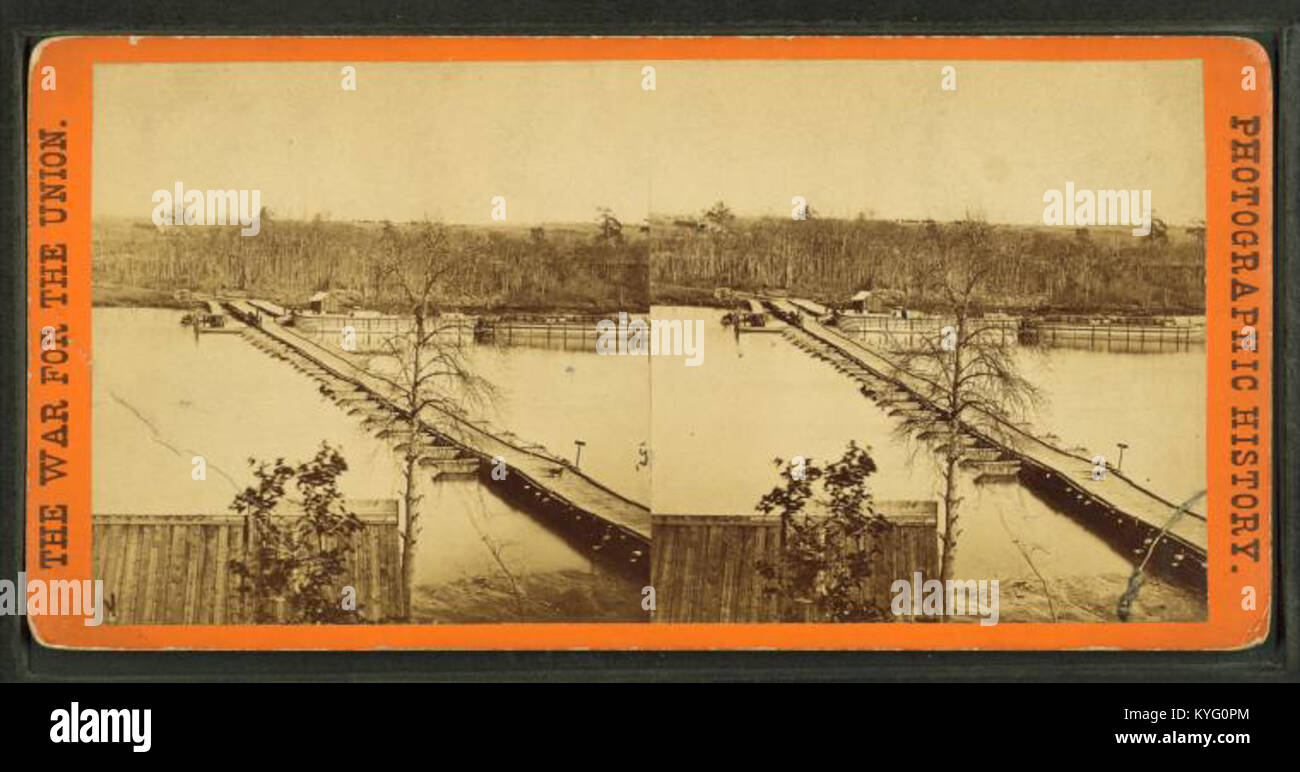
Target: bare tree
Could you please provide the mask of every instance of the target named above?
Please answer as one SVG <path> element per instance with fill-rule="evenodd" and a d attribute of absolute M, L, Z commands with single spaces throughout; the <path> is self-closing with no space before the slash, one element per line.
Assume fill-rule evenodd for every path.
<path fill-rule="evenodd" d="M 1205 247 L 1206 229 L 1205 221 L 1202 219 L 1197 219 L 1192 222 L 1192 224 L 1185 228 L 1186 233 L 1194 240 L 1197 245 L 1198 250 L 1203 251 Z"/>
<path fill-rule="evenodd" d="M 719 200 L 712 207 L 705 211 L 703 216 L 705 221 L 711 225 L 717 230 L 722 231 L 726 231 L 730 229 L 734 223 L 736 218 L 733 212 L 723 201 Z"/>
<path fill-rule="evenodd" d="M 940 471 L 943 481 L 944 518 L 942 540 L 941 582 L 951 578 L 960 529 L 959 465 L 968 452 L 962 437 L 968 427 L 996 436 L 1011 428 L 1012 420 L 1039 399 L 1037 389 L 1019 374 L 1013 356 L 1015 342 L 1010 338 L 1004 322 L 985 320 L 981 311 L 992 275 L 1007 257 L 993 238 L 993 227 L 982 221 L 970 219 L 935 228 L 929 240 L 929 248 L 917 258 L 923 261 L 920 276 L 939 303 L 937 310 L 945 323 L 938 336 L 927 335 L 896 349 L 895 374 L 933 408 L 909 412 L 901 429 L 908 434 L 940 440 Z"/>
<path fill-rule="evenodd" d="M 600 240 L 604 242 L 621 243 L 623 239 L 622 232 L 622 223 L 617 218 L 609 207 L 597 207 L 597 214 L 596 219 L 601 229 Z"/>
<path fill-rule="evenodd" d="M 385 251 L 378 257 L 382 279 L 395 291 L 413 323 L 410 331 L 388 337 L 381 343 L 381 353 L 397 363 L 393 375 L 377 375 L 390 384 L 400 411 L 390 423 L 404 435 L 401 463 L 406 511 L 402 559 L 405 619 L 410 619 L 415 549 L 420 535 L 421 499 L 418 489 L 418 476 L 425 463 L 433 460 L 429 444 L 434 438 L 432 428 L 445 435 L 456 435 L 464 425 L 457 417 L 463 415 L 467 405 L 480 403 L 492 396 L 492 384 L 469 370 L 463 324 L 460 320 L 448 320 L 438 305 L 448 286 L 460 272 L 466 257 L 453 247 L 445 227 L 425 223 L 417 230 L 412 241 Z"/>
<path fill-rule="evenodd" d="M 1168 246 L 1169 241 L 1168 232 L 1168 225 L 1164 220 L 1153 215 L 1150 220 L 1150 228 L 1146 237 L 1148 245 L 1154 248 L 1164 247 Z"/>

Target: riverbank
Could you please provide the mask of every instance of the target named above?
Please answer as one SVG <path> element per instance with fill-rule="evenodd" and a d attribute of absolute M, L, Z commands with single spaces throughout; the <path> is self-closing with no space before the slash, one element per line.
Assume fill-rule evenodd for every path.
<path fill-rule="evenodd" d="M 103 307 L 186 309 L 192 308 L 194 304 L 192 300 L 179 299 L 168 291 L 138 287 L 101 284 L 97 283 L 92 286 L 92 307 Z"/>
<path fill-rule="evenodd" d="M 1106 317 L 1129 321 L 1173 317 L 1205 317 L 1205 306 L 1173 305 L 1148 305 L 1089 303 L 1067 304 L 1044 304 L 1041 298 L 1024 297 L 1007 299 L 997 304 L 985 306 L 982 310 L 986 313 L 998 312 L 1012 316 L 1048 320 L 1091 317 Z M 736 298 L 722 299 L 715 297 L 715 288 L 675 284 L 654 284 L 651 289 L 651 305 L 690 306 L 720 308 L 736 308 L 744 301 Z M 812 301 L 828 309 L 838 307 L 845 312 L 850 308 L 849 294 L 831 294 L 813 289 L 796 287 L 788 291 L 788 296 Z M 911 310 L 926 315 L 945 313 L 943 307 L 920 301 L 914 305 L 905 303 L 902 294 L 898 293 L 895 301 L 885 306 L 906 305 Z M 775 291 L 771 287 L 740 285 L 728 289 L 744 297 Z"/>
<path fill-rule="evenodd" d="M 1204 317 L 1204 310 L 1179 307 L 1154 309 L 1114 308 L 1102 306 L 1075 307 L 1027 307 L 997 309 L 1015 316 L 1050 322 L 1068 319 L 1095 318 L 1117 319 L 1130 324 L 1173 317 Z M 542 316 L 569 316 L 583 318 L 611 318 L 621 311 L 631 314 L 649 313 L 649 307 L 603 308 L 565 304 L 510 304 L 503 305 L 460 306 L 450 309 L 463 314 L 520 319 Z M 179 297 L 172 291 L 120 284 L 95 283 L 92 287 L 92 305 L 96 307 L 114 307 L 188 309 L 193 307 L 194 301 Z M 728 309 L 738 307 L 739 301 L 716 298 L 711 289 L 678 285 L 663 285 L 652 288 L 651 305 Z M 239 296 L 259 298 L 287 306 L 301 301 L 270 290 L 240 291 Z M 388 314 L 401 314 L 407 309 L 388 303 L 369 303 L 357 297 L 357 302 L 370 310 Z M 812 294 L 806 298 L 828 307 L 834 300 Z"/>
<path fill-rule="evenodd" d="M 1083 303 L 1071 305 L 1045 305 L 1030 299 L 984 306 L 981 310 L 985 313 L 999 313 L 1011 316 L 1052 321 L 1057 320 L 1092 318 L 1109 318 L 1134 323 L 1140 320 L 1179 317 L 1204 317 L 1206 312 L 1204 306 L 1171 305 L 1167 306 Z M 847 299 L 841 296 L 832 296 L 821 293 L 802 293 L 792 290 L 788 296 L 812 301 L 828 308 L 840 307 L 844 311 L 849 305 Z M 907 308 L 925 315 L 942 315 L 947 311 L 946 307 L 922 302 Z"/>
<path fill-rule="evenodd" d="M 720 299 L 715 296 L 713 290 L 699 287 L 665 284 L 654 284 L 651 289 L 651 305 L 725 308 L 734 308 L 739 301 L 732 299 Z"/>
<path fill-rule="evenodd" d="M 525 318 L 541 316 L 569 316 L 583 318 L 616 318 L 619 311 L 631 314 L 648 313 L 648 307 L 640 308 L 633 306 L 621 308 L 556 304 L 512 304 L 508 305 L 459 306 L 445 309 L 468 315 L 513 318 Z M 169 309 L 191 309 L 196 304 L 194 300 L 180 297 L 173 291 L 118 284 L 96 283 L 92 285 L 92 307 L 156 308 Z M 254 289 L 229 293 L 234 297 L 259 298 L 287 307 L 302 303 L 303 298 L 291 298 L 274 291 Z M 401 314 L 409 312 L 409 308 L 391 303 L 369 303 L 357 296 L 356 304 L 383 314 Z"/>
<path fill-rule="evenodd" d="M 1128 588 L 1129 574 L 1121 571 L 1095 574 L 1051 577 L 1046 592 L 1040 580 L 1032 577 L 1018 577 L 1000 581 L 999 623 L 1076 623 L 1119 622 L 1118 610 L 1120 599 Z M 1194 590 L 1176 585 L 1156 577 L 1148 577 L 1132 603 L 1129 612 L 1131 622 L 1204 622 L 1207 609 L 1204 595 Z"/>
<path fill-rule="evenodd" d="M 649 617 L 641 607 L 641 588 L 626 580 L 608 575 L 570 569 L 515 577 L 501 573 L 464 578 L 436 585 L 422 585 L 417 588 L 412 607 L 413 622 L 420 623 L 471 624 L 513 622 L 647 622 Z"/>

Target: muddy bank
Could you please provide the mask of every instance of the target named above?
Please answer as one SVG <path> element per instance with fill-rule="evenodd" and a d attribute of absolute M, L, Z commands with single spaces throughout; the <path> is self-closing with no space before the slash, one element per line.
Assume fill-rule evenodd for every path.
<path fill-rule="evenodd" d="M 1118 610 L 1119 600 L 1128 586 L 1128 574 L 1109 573 L 1094 576 L 1056 577 L 1049 581 L 1050 603 L 1040 583 L 1030 579 L 1019 578 L 1000 582 L 1000 623 L 1039 622 L 1119 622 Z M 1206 604 L 1202 595 L 1149 576 L 1130 606 L 1129 622 L 1203 622 L 1206 618 Z"/>
<path fill-rule="evenodd" d="M 649 615 L 641 607 L 641 588 L 623 579 L 575 570 L 561 570 L 511 578 L 501 575 L 470 577 L 438 585 L 417 587 L 412 606 L 412 622 L 419 623 L 568 622 L 649 622 Z"/>

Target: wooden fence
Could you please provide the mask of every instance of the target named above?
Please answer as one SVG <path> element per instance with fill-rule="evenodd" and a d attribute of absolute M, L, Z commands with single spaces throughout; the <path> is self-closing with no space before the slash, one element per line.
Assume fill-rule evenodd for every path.
<path fill-rule="evenodd" d="M 656 608 L 651 617 L 656 622 L 778 622 L 795 617 L 808 621 L 820 621 L 811 605 L 780 597 L 758 570 L 760 563 L 779 566 L 782 538 L 780 519 L 774 517 L 661 515 L 652 517 L 652 585 L 655 589 Z M 933 501 L 879 501 L 874 506 L 894 527 L 877 537 L 864 536 L 854 548 L 874 551 L 872 574 L 859 595 L 862 602 L 887 608 L 891 602 L 890 584 L 898 578 L 910 579 L 916 570 L 927 576 L 938 576 L 937 503 Z"/>
<path fill-rule="evenodd" d="M 144 515 L 98 514 L 93 517 L 93 576 L 103 580 L 107 624 L 252 624 L 252 599 L 240 592 L 240 578 L 229 567 L 230 560 L 248 560 L 251 555 L 249 525 L 240 515 Z M 358 610 L 367 621 L 381 621 L 401 613 L 403 607 L 397 500 L 348 500 L 346 505 L 365 525 L 355 533 L 336 595 L 342 603 L 342 586 L 354 587 Z"/>

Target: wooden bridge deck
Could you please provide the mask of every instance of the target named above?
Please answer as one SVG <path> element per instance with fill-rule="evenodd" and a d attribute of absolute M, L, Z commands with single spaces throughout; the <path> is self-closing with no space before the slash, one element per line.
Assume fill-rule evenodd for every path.
<path fill-rule="evenodd" d="M 1178 505 L 1141 486 L 1112 469 L 1108 469 L 1103 480 L 1093 480 L 1091 460 L 1071 453 L 1035 436 L 1022 428 L 990 415 L 989 419 L 999 424 L 998 436 L 983 432 L 978 427 L 966 426 L 965 431 L 1017 458 L 1037 472 L 1057 475 L 1069 485 L 1080 499 L 1126 515 L 1157 531 L 1165 528 L 1173 518 Z M 801 326 L 802 334 L 845 357 L 870 374 L 872 378 L 891 384 L 927 409 L 938 409 L 919 396 L 926 393 L 921 377 L 900 370 L 891 360 L 871 348 L 805 316 Z M 1201 560 L 1205 559 L 1208 541 L 1206 517 L 1198 512 L 1188 511 L 1169 528 L 1168 534 L 1189 549 Z M 798 307 L 786 299 L 768 299 L 780 313 L 788 314 Z M 798 336 L 800 331 L 792 329 L 786 334 Z"/>
<path fill-rule="evenodd" d="M 487 462 L 498 455 L 506 462 L 510 474 L 523 476 L 536 488 L 623 531 L 628 535 L 648 545 L 651 531 L 649 507 L 610 489 L 537 446 L 529 445 L 518 439 L 506 440 L 481 422 L 430 406 L 419 417 L 432 430 L 466 451 Z M 361 369 L 339 354 L 322 345 L 297 334 L 263 316 L 259 325 L 249 327 L 253 335 L 258 331 L 287 346 L 336 377 L 353 383 L 379 400 L 395 406 L 401 403 L 394 398 L 395 386 Z M 245 300 L 226 301 L 226 306 L 243 319 L 252 314 L 254 306 Z M 553 476 L 558 467 L 564 470 L 557 476 Z"/>

